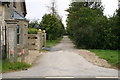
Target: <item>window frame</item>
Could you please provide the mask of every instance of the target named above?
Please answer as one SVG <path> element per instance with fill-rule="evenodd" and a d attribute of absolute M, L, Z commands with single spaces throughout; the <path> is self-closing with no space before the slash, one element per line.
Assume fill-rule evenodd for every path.
<path fill-rule="evenodd" d="M 18 24 L 16 27 L 17 39 L 17 43 L 19 46 L 20 42 L 20 26 Z"/>
<path fill-rule="evenodd" d="M 17 1 L 13 0 L 13 7 L 16 8 L 16 2 Z"/>

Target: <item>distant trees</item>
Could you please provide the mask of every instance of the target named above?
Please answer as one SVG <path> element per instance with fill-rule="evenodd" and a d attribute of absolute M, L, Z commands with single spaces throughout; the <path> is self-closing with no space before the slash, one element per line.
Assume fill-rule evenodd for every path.
<path fill-rule="evenodd" d="M 55 15 L 51 14 L 45 14 L 42 19 L 41 24 L 40 22 L 41 29 L 42 29 L 46 30 L 47 34 L 47 39 L 50 40 L 54 40 L 63 35 L 65 30 L 64 27 L 64 25 L 63 25 L 61 20 L 57 19 Z"/>
<path fill-rule="evenodd" d="M 56 4 L 55 0 L 52 0 L 51 5 L 52 6 L 48 6 L 51 11 L 50 14 L 46 14 L 42 17 L 42 21 L 40 22 L 37 21 L 39 20 L 35 20 L 29 23 L 29 29 L 30 27 L 29 32 L 34 33 L 35 33 L 35 31 L 31 31 L 31 28 L 42 29 L 42 30 L 46 30 L 47 36 L 47 40 L 54 40 L 60 37 L 64 34 L 65 34 L 65 30 L 64 26 L 62 22 L 62 20 L 58 14 L 56 9 L 56 5 L 55 2 Z"/>
<path fill-rule="evenodd" d="M 28 26 L 30 28 L 34 28 L 39 29 L 40 28 L 39 21 L 38 19 L 31 21 Z"/>
<path fill-rule="evenodd" d="M 116 14 L 117 17 L 117 21 L 116 19 L 117 23 L 116 29 L 115 29 L 117 34 L 115 35 L 118 36 L 118 49 L 120 49 L 120 44 L 119 46 L 120 42 L 120 30 L 119 32 L 120 28 L 120 7 L 117 11 L 117 16 Z M 115 31 L 114 30 L 114 32 L 115 32 Z"/>
<path fill-rule="evenodd" d="M 54 14 L 46 14 L 42 17 L 42 21 L 40 22 L 38 22 L 38 20 L 31 21 L 29 24 L 29 32 L 27 33 L 35 33 L 36 31 L 34 30 L 39 29 L 46 30 L 47 35 L 47 39 L 49 40 L 53 40 L 58 39 L 56 38 L 63 36 L 61 35 L 65 34 L 65 29 L 61 19 L 57 18 Z M 31 29 L 34 28 L 36 29 Z"/>
<path fill-rule="evenodd" d="M 98 2 L 93 3 L 89 2 L 90 3 L 86 2 L 73 2 L 72 1 L 71 6 L 67 11 L 69 12 L 67 20 L 67 31 L 70 37 L 75 43 L 77 47 L 82 48 L 87 48 L 104 49 L 118 49 L 118 30 L 119 26 L 117 24 L 118 18 L 118 14 L 108 19 L 107 17 L 103 15 L 103 6 L 102 8 L 101 3 L 96 3 Z"/>

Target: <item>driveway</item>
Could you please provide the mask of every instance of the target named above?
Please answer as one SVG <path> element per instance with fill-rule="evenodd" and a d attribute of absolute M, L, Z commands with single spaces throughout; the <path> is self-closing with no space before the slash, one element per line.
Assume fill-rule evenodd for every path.
<path fill-rule="evenodd" d="M 52 50 L 48 52 L 43 54 L 37 58 L 37 59 L 32 68 L 29 68 L 29 69 L 25 71 L 26 70 L 15 72 L 5 73 L 3 74 L 3 78 L 28 78 L 32 77 L 33 78 L 40 77 L 38 78 L 43 77 L 55 77 L 59 76 L 63 77 L 67 76 L 65 77 L 78 77 L 82 78 L 86 77 L 90 78 L 99 77 L 117 77 L 118 75 L 118 71 L 114 69 L 108 68 L 98 67 L 100 66 L 94 65 L 86 60 L 86 59 L 79 55 L 79 52 L 75 49 L 73 44 L 67 36 L 64 36 L 64 37 L 61 41 L 60 43 L 50 49 Z"/>

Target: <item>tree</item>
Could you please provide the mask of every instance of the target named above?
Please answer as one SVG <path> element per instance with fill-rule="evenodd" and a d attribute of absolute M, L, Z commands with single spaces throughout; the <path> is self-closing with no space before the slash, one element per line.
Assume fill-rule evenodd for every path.
<path fill-rule="evenodd" d="M 104 49 L 117 49 L 117 46 L 116 48 L 118 37 L 116 36 L 116 32 L 114 34 L 113 31 L 114 31 L 118 31 L 114 29 L 117 29 L 115 28 L 119 29 L 116 27 L 116 22 L 117 20 L 114 19 L 118 19 L 116 18 L 112 19 L 108 19 L 107 17 L 103 15 L 103 9 L 104 9 L 101 5 L 101 3 L 95 2 L 94 3 L 88 2 L 90 3 L 86 2 L 72 2 L 69 9 L 67 11 L 69 12 L 67 20 L 67 31 L 70 36 L 70 38 L 74 41 L 77 46 L 77 47 L 82 48 L 87 48 Z M 115 20 L 115 21 L 113 21 L 111 20 Z"/>
<path fill-rule="evenodd" d="M 47 35 L 47 39 L 50 40 L 54 40 L 63 35 L 64 28 L 62 27 L 64 27 L 61 21 L 57 19 L 55 15 L 51 14 L 45 14 L 42 19 L 42 20 L 40 24 L 41 28 L 42 29 L 46 30 Z"/>
<path fill-rule="evenodd" d="M 30 22 L 28 26 L 29 28 L 33 28 L 40 29 L 39 22 L 38 18 L 37 20 L 34 20 Z"/>

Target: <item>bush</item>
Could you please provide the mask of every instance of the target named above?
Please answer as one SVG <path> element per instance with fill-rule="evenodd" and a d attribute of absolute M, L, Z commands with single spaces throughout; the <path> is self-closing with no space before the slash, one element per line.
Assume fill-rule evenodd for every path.
<path fill-rule="evenodd" d="M 34 28 L 28 28 L 28 34 L 37 34 L 38 32 L 38 30 Z"/>

